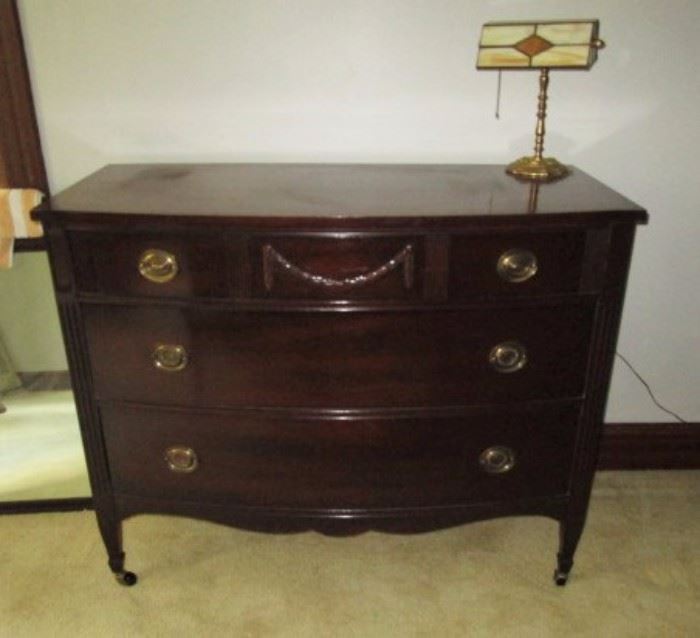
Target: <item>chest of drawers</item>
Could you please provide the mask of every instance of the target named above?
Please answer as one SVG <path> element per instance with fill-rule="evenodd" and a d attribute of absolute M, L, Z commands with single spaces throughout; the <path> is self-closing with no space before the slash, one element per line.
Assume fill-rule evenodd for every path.
<path fill-rule="evenodd" d="M 417 532 L 503 515 L 546 515 L 560 523 L 560 541 L 555 581 L 564 584 L 585 522 L 635 227 L 647 220 L 645 211 L 578 170 L 561 182 L 538 186 L 516 182 L 495 166 L 269 165 L 112 165 L 78 183 L 35 212 L 45 227 L 99 525 L 113 572 L 127 585 L 136 577 L 125 570 L 120 528 L 124 519 L 142 513 L 185 515 L 265 531 L 315 530 L 336 535 L 369 530 Z"/>

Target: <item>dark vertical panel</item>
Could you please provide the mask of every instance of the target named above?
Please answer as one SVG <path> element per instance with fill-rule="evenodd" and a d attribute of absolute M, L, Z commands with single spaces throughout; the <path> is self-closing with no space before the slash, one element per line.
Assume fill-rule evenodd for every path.
<path fill-rule="evenodd" d="M 16 0 L 0 0 L 0 187 L 33 187 L 48 193 L 47 180 L 36 119 Z"/>

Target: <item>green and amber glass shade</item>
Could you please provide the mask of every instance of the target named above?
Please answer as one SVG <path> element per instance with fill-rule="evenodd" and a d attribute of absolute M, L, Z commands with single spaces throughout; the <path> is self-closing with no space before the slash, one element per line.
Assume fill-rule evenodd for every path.
<path fill-rule="evenodd" d="M 521 179 L 536 181 L 550 181 L 564 177 L 569 173 L 568 169 L 556 159 L 543 157 L 547 95 L 550 69 L 573 70 L 589 70 L 596 60 L 598 52 L 605 44 L 598 38 L 599 20 L 571 20 L 567 21 L 517 22 L 495 22 L 483 24 L 478 53 L 477 70 L 496 70 L 531 69 L 540 71 L 540 90 L 538 100 L 537 120 L 534 155 L 523 157 L 510 164 L 506 169 L 509 174 Z"/>
<path fill-rule="evenodd" d="M 589 69 L 595 61 L 600 44 L 598 37 L 599 24 L 597 20 L 519 23 L 518 22 L 488 23 L 482 27 L 477 64 L 477 69 L 512 69 L 516 68 L 533 69 Z"/>

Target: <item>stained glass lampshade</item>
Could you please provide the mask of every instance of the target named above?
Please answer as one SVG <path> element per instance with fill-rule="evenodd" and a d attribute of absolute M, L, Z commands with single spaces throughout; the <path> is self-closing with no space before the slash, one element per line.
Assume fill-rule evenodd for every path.
<path fill-rule="evenodd" d="M 578 70 L 589 70 L 596 60 L 598 52 L 605 44 L 598 38 L 599 20 L 573 20 L 569 21 L 526 22 L 510 22 L 488 23 L 483 25 L 478 53 L 477 70 L 535 69 L 540 71 L 540 85 L 534 155 L 521 158 L 508 166 L 506 170 L 515 177 L 539 181 L 549 181 L 563 177 L 569 173 L 568 169 L 555 158 L 543 158 L 547 94 L 550 69 Z"/>

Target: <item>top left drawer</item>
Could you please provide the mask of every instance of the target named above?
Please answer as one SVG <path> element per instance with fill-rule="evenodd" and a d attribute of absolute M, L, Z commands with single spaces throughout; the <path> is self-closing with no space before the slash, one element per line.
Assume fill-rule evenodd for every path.
<path fill-rule="evenodd" d="M 227 254 L 225 243 L 220 235 L 200 235 L 186 236 L 160 233 L 146 234 L 101 234 L 82 232 L 72 232 L 70 238 L 71 250 L 75 265 L 76 287 L 82 292 L 110 295 L 148 297 L 224 297 L 229 295 L 229 280 L 228 273 L 235 256 Z"/>

